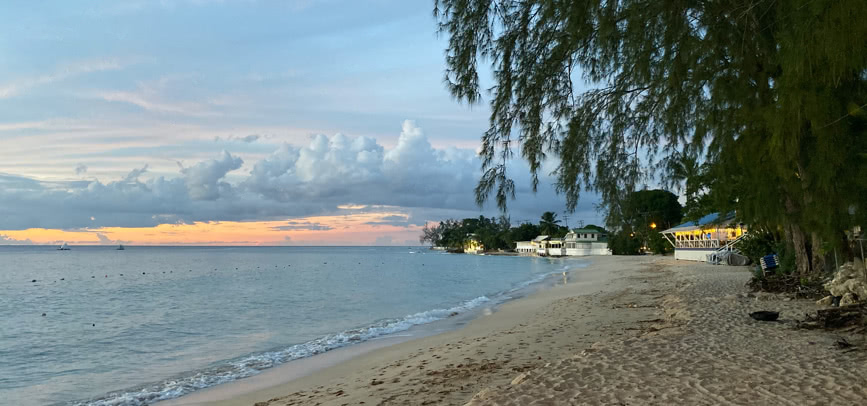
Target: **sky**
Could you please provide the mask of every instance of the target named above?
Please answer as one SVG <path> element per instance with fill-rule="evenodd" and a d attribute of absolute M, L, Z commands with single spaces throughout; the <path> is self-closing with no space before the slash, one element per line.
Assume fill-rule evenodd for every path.
<path fill-rule="evenodd" d="M 437 35 L 431 1 L 243 0 L 123 1 L 13 1 L 0 3 L 4 24 L 0 26 L 0 244 L 57 244 L 228 245 L 416 245 L 423 224 L 444 219 L 500 215 L 493 203 L 478 208 L 472 193 L 481 172 L 477 151 L 490 114 L 486 102 L 471 106 L 453 100 L 443 84 L 445 38 Z M 565 199 L 554 192 L 551 177 L 543 177 L 538 193 L 532 193 L 527 165 L 518 159 L 509 166 L 517 188 L 517 199 L 508 203 L 511 222 L 536 221 L 544 210 L 568 216 L 570 226 L 601 222 L 594 195 L 586 194 L 575 213 L 564 214 Z M 557 163 L 548 161 L 542 171 L 549 173 Z"/>

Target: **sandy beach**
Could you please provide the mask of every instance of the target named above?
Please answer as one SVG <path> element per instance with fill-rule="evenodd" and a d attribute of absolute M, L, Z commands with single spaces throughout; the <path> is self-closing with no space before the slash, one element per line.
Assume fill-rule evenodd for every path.
<path fill-rule="evenodd" d="M 313 368 L 308 363 L 281 370 L 287 381 L 264 388 L 238 383 L 217 387 L 220 391 L 203 391 L 175 400 L 170 404 L 252 405 L 259 406 L 298 405 L 431 405 L 632 404 L 862 404 L 867 398 L 867 351 L 844 351 L 835 347 L 840 334 L 796 329 L 794 319 L 818 308 L 813 302 L 780 296 L 748 293 L 744 285 L 751 275 L 745 268 L 706 265 L 657 257 L 597 257 L 589 267 L 569 272 L 554 286 L 505 304 L 492 313 L 480 316 L 461 329 L 370 350 L 347 361 L 321 366 L 307 376 L 297 370 Z M 780 310 L 782 321 L 772 323 L 753 321 L 747 313 L 757 310 Z M 859 349 L 867 346 L 862 337 L 845 337 Z"/>

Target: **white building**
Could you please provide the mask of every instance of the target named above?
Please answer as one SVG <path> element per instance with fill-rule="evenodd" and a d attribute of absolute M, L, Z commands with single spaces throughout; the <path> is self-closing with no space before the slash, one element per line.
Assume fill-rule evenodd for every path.
<path fill-rule="evenodd" d="M 565 255 L 570 256 L 607 255 L 612 255 L 606 240 L 607 236 L 594 229 L 574 229 L 565 235 Z"/>
<path fill-rule="evenodd" d="M 537 245 L 530 241 L 521 241 L 516 243 L 516 251 L 519 255 L 526 256 L 531 256 L 536 254 Z"/>
<path fill-rule="evenodd" d="M 602 255 L 612 255 L 605 240 L 605 235 L 594 229 L 576 229 L 571 231 L 563 238 L 551 238 L 547 235 L 541 235 L 530 241 L 516 242 L 516 250 L 519 255 L 552 256 L 550 257 L 573 256 Z"/>
<path fill-rule="evenodd" d="M 563 238 L 550 238 L 545 241 L 543 241 L 540 247 L 537 251 L 537 254 L 541 256 L 549 256 L 558 257 L 566 255 L 565 247 L 565 243 Z"/>

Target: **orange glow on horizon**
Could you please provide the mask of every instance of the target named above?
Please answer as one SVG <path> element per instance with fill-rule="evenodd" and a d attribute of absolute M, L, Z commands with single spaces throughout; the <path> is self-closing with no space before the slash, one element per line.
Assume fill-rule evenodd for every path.
<path fill-rule="evenodd" d="M 272 221 L 239 222 L 235 221 L 209 222 L 197 222 L 190 224 L 163 224 L 152 227 L 106 227 L 75 230 L 47 229 L 40 228 L 20 230 L 0 230 L 0 236 L 24 242 L 28 240 L 35 244 L 59 244 L 66 242 L 71 245 L 107 245 L 116 244 L 139 245 L 245 245 L 253 246 L 328 245 L 417 245 L 417 239 L 422 227 L 414 225 L 401 226 L 384 223 L 390 216 L 408 217 L 402 212 L 377 212 L 373 213 L 357 213 L 333 216 L 318 216 Z"/>

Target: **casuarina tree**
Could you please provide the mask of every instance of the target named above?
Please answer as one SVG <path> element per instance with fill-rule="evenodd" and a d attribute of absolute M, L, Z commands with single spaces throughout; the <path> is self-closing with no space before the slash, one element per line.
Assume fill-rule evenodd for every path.
<path fill-rule="evenodd" d="M 828 244 L 840 244 L 844 230 L 865 220 L 867 193 L 867 25 L 867 0 L 435 0 L 434 14 L 441 33 L 447 36 L 445 83 L 455 98 L 471 103 L 482 102 L 482 88 L 490 88 L 490 127 L 482 136 L 483 174 L 476 189 L 478 203 L 493 195 L 501 208 L 514 196 L 515 186 L 505 170 L 517 147 L 531 169 L 534 188 L 543 159 L 555 157 L 557 186 L 573 210 L 583 190 L 594 189 L 603 198 L 603 207 L 618 213 L 625 196 L 666 169 L 665 158 L 684 153 L 695 154 L 712 167 L 722 210 L 736 209 L 743 222 L 771 225 L 782 230 L 796 255 L 797 269 L 803 277 L 820 268 L 812 263 Z M 493 85 L 481 84 L 479 71 L 489 63 L 493 73 Z"/>

